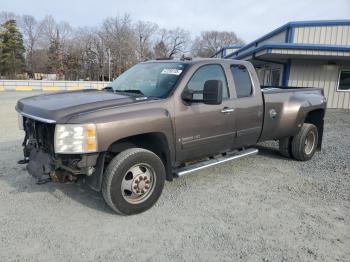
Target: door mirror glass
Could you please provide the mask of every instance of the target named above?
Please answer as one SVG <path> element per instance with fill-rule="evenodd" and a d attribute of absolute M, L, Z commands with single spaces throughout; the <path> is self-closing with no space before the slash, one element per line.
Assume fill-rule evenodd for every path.
<path fill-rule="evenodd" d="M 193 91 L 188 89 L 189 88 L 185 88 L 182 93 L 181 96 L 182 99 L 187 102 L 192 102 L 193 100 Z"/>
<path fill-rule="evenodd" d="M 205 104 L 214 105 L 218 105 L 222 103 L 222 91 L 223 93 L 222 81 L 218 80 L 207 80 L 204 85 L 203 92 L 203 103 Z"/>
<path fill-rule="evenodd" d="M 202 91 L 194 91 L 190 89 L 186 88 L 182 91 L 181 98 L 185 101 L 191 103 L 202 103 L 210 105 L 218 105 L 222 103 L 222 91 L 223 93 L 222 81 L 218 80 L 207 80 L 204 85 Z"/>

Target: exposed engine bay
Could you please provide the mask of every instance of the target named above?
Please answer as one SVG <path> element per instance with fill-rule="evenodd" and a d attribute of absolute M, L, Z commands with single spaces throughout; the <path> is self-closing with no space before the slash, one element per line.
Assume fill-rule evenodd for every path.
<path fill-rule="evenodd" d="M 20 164 L 27 164 L 27 169 L 30 174 L 38 180 L 38 184 L 49 182 L 49 181 L 62 183 L 75 181 L 85 175 L 91 175 L 94 171 L 94 167 L 96 164 L 97 155 L 93 154 L 85 155 L 55 154 L 54 147 L 55 124 L 50 124 L 23 117 L 23 126 L 25 133 L 25 137 L 22 145 L 23 145 L 24 160 L 19 161 Z"/>

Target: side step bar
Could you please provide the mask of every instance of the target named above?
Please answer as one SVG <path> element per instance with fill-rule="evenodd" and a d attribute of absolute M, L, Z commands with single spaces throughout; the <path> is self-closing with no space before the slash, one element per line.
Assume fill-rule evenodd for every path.
<path fill-rule="evenodd" d="M 187 175 L 193 172 L 197 171 L 210 167 L 223 163 L 233 160 L 234 160 L 251 155 L 257 154 L 259 150 L 254 148 L 251 148 L 240 151 L 217 158 L 208 160 L 209 161 L 204 161 L 200 162 L 180 168 L 175 170 L 174 173 L 177 176 L 182 176 Z"/>

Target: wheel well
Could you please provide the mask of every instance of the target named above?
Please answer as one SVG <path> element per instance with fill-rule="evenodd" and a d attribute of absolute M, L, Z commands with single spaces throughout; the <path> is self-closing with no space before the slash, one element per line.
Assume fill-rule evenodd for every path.
<path fill-rule="evenodd" d="M 310 111 L 307 115 L 304 122 L 307 123 L 313 124 L 317 127 L 318 131 L 318 149 L 321 149 L 322 143 L 323 134 L 324 124 L 324 120 L 325 110 L 321 109 L 317 109 L 317 110 Z"/>
<path fill-rule="evenodd" d="M 112 158 L 119 153 L 127 149 L 132 148 L 138 147 L 139 148 L 143 148 L 151 151 L 157 155 L 163 162 L 164 166 L 165 166 L 167 175 L 166 176 L 167 180 L 172 181 L 171 160 L 169 145 L 166 136 L 161 133 L 155 132 L 153 133 L 148 133 L 127 137 L 117 141 L 111 144 L 107 151 L 107 155 L 110 155 L 106 159 L 107 161 Z"/>

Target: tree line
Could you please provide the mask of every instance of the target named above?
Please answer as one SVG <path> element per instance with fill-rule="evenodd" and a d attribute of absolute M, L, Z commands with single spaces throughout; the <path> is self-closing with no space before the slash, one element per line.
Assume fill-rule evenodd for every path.
<path fill-rule="evenodd" d="M 106 18 L 100 26 L 75 28 L 66 22 L 58 22 L 50 15 L 41 20 L 36 19 L 30 15 L 17 16 L 8 12 L 0 12 L 0 77 L 9 79 L 28 78 L 33 78 L 35 73 L 56 74 L 61 80 L 108 80 L 109 72 L 112 80 L 133 65 L 144 60 L 167 57 L 169 58 L 190 55 L 196 57 L 209 57 L 225 45 L 242 44 L 243 42 L 234 32 L 218 31 L 204 31 L 198 36 L 193 39 L 189 32 L 179 27 L 173 29 L 161 28 L 156 23 L 145 21 L 133 21 L 128 13 L 120 16 Z"/>

